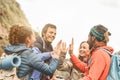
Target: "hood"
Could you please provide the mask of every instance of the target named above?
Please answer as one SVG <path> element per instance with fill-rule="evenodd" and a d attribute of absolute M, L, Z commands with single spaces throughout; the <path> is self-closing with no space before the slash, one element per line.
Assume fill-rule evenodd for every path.
<path fill-rule="evenodd" d="M 103 47 L 99 47 L 95 50 L 98 50 L 100 48 L 104 48 L 108 50 L 112 53 L 114 52 L 114 49 L 112 47 L 108 46 L 101 46 Z"/>
<path fill-rule="evenodd" d="M 104 48 L 108 50 L 112 53 L 114 52 L 114 49 L 112 47 L 108 46 L 104 46 L 101 48 Z"/>
<path fill-rule="evenodd" d="M 17 45 L 8 45 L 4 46 L 4 50 L 6 54 L 10 54 L 24 50 L 29 49 L 25 44 L 19 44 Z"/>

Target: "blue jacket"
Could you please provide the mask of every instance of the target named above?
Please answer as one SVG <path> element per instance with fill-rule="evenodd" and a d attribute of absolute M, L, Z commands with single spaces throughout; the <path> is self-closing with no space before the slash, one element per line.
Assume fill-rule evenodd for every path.
<path fill-rule="evenodd" d="M 11 53 L 22 51 L 21 53 L 20 55 L 21 57 L 21 64 L 18 68 L 18 70 L 17 74 L 18 78 L 21 78 L 25 76 L 30 73 L 31 73 L 32 70 L 35 69 L 41 72 L 42 73 L 46 74 L 51 76 L 55 71 L 57 67 L 58 63 L 59 60 L 55 58 L 51 59 L 50 64 L 49 65 L 44 63 L 44 61 L 41 61 L 39 57 L 33 52 L 32 48 L 25 47 L 27 46 L 24 44 L 20 44 L 18 45 L 8 45 L 4 47 L 5 53 L 8 54 L 13 54 Z M 23 51 L 21 50 L 25 50 Z"/>
<path fill-rule="evenodd" d="M 40 57 L 40 60 L 44 61 L 45 60 L 51 57 L 51 56 L 50 52 L 46 52 L 42 53 L 37 47 L 33 47 L 33 50 L 35 54 L 38 54 L 36 55 Z M 32 80 L 41 80 L 41 73 L 38 71 L 34 69 L 32 73 L 32 77 L 31 75 Z"/>

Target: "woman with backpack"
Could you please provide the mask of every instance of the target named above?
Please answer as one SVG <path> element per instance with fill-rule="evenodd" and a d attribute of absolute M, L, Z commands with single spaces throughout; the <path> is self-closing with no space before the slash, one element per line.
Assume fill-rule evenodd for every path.
<path fill-rule="evenodd" d="M 30 27 L 15 25 L 14 25 L 10 28 L 9 37 L 9 41 L 10 45 L 6 45 L 4 48 L 6 54 L 10 54 L 14 53 L 21 52 L 20 56 L 21 58 L 21 62 L 20 66 L 17 69 L 17 75 L 19 79 L 24 80 L 30 80 L 31 73 L 33 69 L 35 69 L 41 72 L 42 73 L 46 74 L 50 76 L 53 74 L 56 69 L 58 64 L 60 52 L 61 42 L 60 40 L 54 49 L 54 52 L 50 54 L 52 54 L 52 58 L 49 65 L 40 60 L 38 56 L 33 52 L 32 48 L 34 44 L 35 38 L 34 32 L 33 31 Z"/>

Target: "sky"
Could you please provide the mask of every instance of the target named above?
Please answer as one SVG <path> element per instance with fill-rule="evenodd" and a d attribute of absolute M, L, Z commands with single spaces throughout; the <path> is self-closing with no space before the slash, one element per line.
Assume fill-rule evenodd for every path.
<path fill-rule="evenodd" d="M 92 26 L 93 27 L 95 25 L 101 24 L 107 27 L 108 29 L 112 34 L 110 37 L 110 41 L 109 41 L 108 45 L 113 47 L 115 52 L 120 50 L 120 45 L 118 45 L 120 41 L 119 34 L 120 34 L 120 30 L 118 29 L 120 26 L 120 0 L 16 0 L 20 5 L 26 17 L 31 25 L 31 27 L 35 30 L 40 33 L 44 25 L 48 23 L 51 23 L 57 26 L 57 32 L 56 39 L 52 42 L 53 46 L 55 46 L 58 41 L 61 40 L 64 42 L 66 42 L 67 46 L 67 48 L 70 43 L 72 38 L 74 38 L 74 52 L 77 53 L 78 53 L 78 48 L 80 43 L 88 38 L 88 34 Z"/>

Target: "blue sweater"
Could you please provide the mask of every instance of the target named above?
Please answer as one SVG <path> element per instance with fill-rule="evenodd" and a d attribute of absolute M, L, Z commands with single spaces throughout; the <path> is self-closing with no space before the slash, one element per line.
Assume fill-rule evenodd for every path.
<path fill-rule="evenodd" d="M 25 76 L 30 73 L 31 73 L 32 70 L 35 69 L 41 72 L 42 73 L 47 74 L 45 75 L 50 75 L 51 76 L 55 71 L 57 67 L 58 63 L 59 60 L 55 58 L 51 59 L 50 64 L 49 65 L 45 63 L 43 62 L 45 61 L 41 61 L 39 56 L 38 56 L 33 52 L 32 48 L 25 47 L 27 46 L 24 44 L 20 44 L 18 45 L 8 45 L 4 47 L 5 53 L 8 54 L 12 54 L 12 53 L 21 51 L 23 52 L 20 54 L 21 58 L 21 64 L 18 68 L 18 70 L 17 74 L 18 78 L 24 77 Z M 21 50 L 25 50 L 23 51 Z"/>

